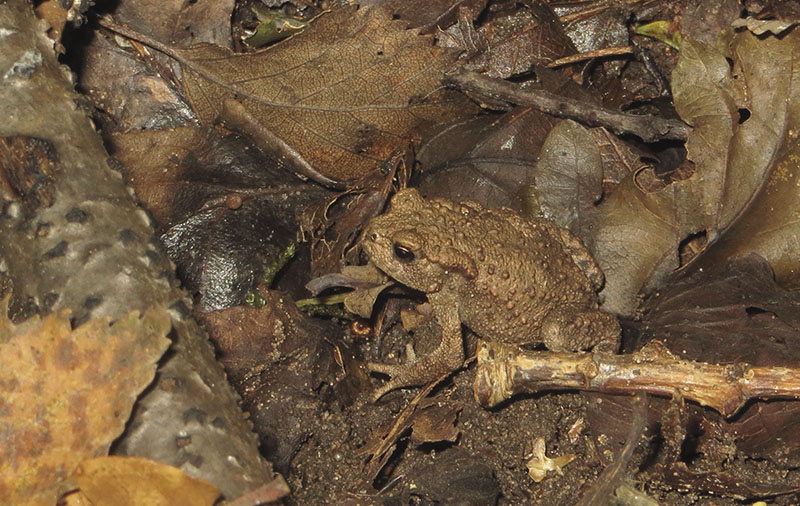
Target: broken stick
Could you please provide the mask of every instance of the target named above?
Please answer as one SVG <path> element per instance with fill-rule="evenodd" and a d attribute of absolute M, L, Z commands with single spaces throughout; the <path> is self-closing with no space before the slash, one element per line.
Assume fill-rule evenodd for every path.
<path fill-rule="evenodd" d="M 781 367 L 755 367 L 743 362 L 721 365 L 682 360 L 675 356 L 660 341 L 652 341 L 633 354 L 619 355 L 595 352 L 575 353 L 558 353 L 546 351 L 526 351 L 493 342 L 480 342 L 477 355 L 478 367 L 474 388 L 475 399 L 485 407 L 494 406 L 518 393 L 534 393 L 546 390 L 578 390 L 633 394 L 641 392 L 670 397 L 677 392 L 703 406 L 707 406 L 727 417 L 733 416 L 749 399 L 787 398 L 800 400 L 800 369 Z"/>

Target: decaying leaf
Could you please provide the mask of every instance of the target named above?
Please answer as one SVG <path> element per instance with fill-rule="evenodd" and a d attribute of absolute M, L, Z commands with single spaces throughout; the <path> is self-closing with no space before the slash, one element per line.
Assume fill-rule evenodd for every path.
<path fill-rule="evenodd" d="M 412 432 L 410 438 L 417 445 L 428 443 L 448 442 L 455 443 L 460 433 L 457 421 L 458 415 L 462 408 L 460 403 L 440 398 L 422 400 L 412 422 Z"/>
<path fill-rule="evenodd" d="M 80 492 L 92 505 L 205 506 L 213 505 L 220 493 L 216 486 L 205 481 L 191 477 L 180 469 L 143 458 L 131 457 L 105 456 L 86 460 L 79 465 L 76 471 L 77 480 Z"/>
<path fill-rule="evenodd" d="M 797 218 L 800 211 L 800 144 L 797 139 L 797 133 L 800 128 L 800 88 L 796 84 L 800 36 L 796 30 L 779 39 L 770 35 L 763 39 L 747 32 L 739 37 L 734 49 L 742 60 L 737 60 L 733 75 L 738 83 L 744 84 L 747 100 L 738 113 L 749 117 L 738 116 L 741 126 L 732 141 L 727 164 L 734 169 L 725 188 L 729 194 L 738 195 L 740 185 L 751 191 L 739 196 L 739 201 L 747 199 L 738 215 L 730 216 L 732 224 L 723 237 L 708 252 L 707 256 L 700 259 L 700 267 L 707 267 L 729 257 L 741 257 L 754 252 L 768 260 L 774 271 L 778 283 L 785 288 L 794 289 L 800 287 L 797 238 L 800 233 L 800 222 Z"/>
<path fill-rule="evenodd" d="M 332 323 L 310 318 L 300 312 L 287 294 L 265 289 L 259 291 L 265 302 L 264 308 L 239 306 L 203 314 L 201 319 L 216 344 L 219 360 L 225 368 L 233 385 L 242 395 L 243 405 L 263 443 L 261 450 L 279 471 L 288 473 L 288 466 L 297 450 L 296 445 L 308 437 L 310 426 L 299 421 L 313 418 L 319 408 L 318 400 L 313 393 L 321 384 L 332 381 L 338 369 L 333 360 L 330 345 L 323 340 L 323 336 L 333 339 L 339 331 Z"/>
<path fill-rule="evenodd" d="M 558 121 L 538 111 L 520 107 L 511 110 L 501 117 L 485 115 L 462 120 L 446 125 L 420 147 L 417 158 L 422 171 L 417 188 L 426 197 L 442 197 L 457 201 L 468 199 L 477 201 L 486 207 L 519 207 L 519 197 L 534 180 L 536 173 L 536 157 L 550 129 Z"/>
<path fill-rule="evenodd" d="M 588 207 L 593 207 L 602 196 L 602 184 L 604 180 L 618 181 L 621 173 L 626 174 L 632 170 L 620 167 L 625 150 L 616 145 L 609 148 L 609 134 L 602 135 L 594 131 L 606 131 L 600 128 L 589 130 L 571 121 L 565 122 L 535 109 L 519 106 L 500 116 L 478 116 L 448 124 L 423 144 L 416 156 L 422 171 L 417 187 L 425 197 L 444 197 L 455 201 L 476 200 L 486 207 L 507 206 L 537 216 L 544 215 L 579 232 L 579 214 Z M 561 96 L 594 103 L 596 99 L 573 81 L 547 69 L 537 69 L 537 79 L 543 89 Z"/>
<path fill-rule="evenodd" d="M 183 83 L 195 112 L 202 123 L 208 124 L 220 118 L 227 100 L 238 100 L 251 118 L 270 131 L 270 144 L 287 145 L 322 174 L 341 181 L 352 179 L 370 172 L 404 141 L 415 139 L 426 124 L 471 114 L 476 108 L 462 96 L 446 90 L 440 85 L 444 73 L 453 63 L 456 53 L 435 47 L 430 37 L 421 36 L 414 30 L 408 30 L 383 10 L 350 7 L 334 10 L 317 18 L 306 30 L 265 50 L 248 54 L 234 54 L 227 48 L 206 43 L 182 50 L 153 43 L 180 62 L 184 71 Z"/>
<path fill-rule="evenodd" d="M 769 265 L 760 257 L 752 255 L 745 258 L 730 260 L 711 269 L 693 273 L 665 287 L 644 302 L 642 321 L 628 324 L 626 335 L 642 334 L 633 347 L 654 339 L 663 343 L 677 354 L 707 363 L 730 364 L 752 363 L 761 366 L 784 367 L 781 377 L 785 380 L 789 370 L 797 365 L 800 321 L 797 296 L 776 285 Z M 774 399 L 769 402 L 750 402 L 737 417 L 727 420 L 693 403 L 685 403 L 681 408 L 688 418 L 680 426 L 661 433 L 670 440 L 663 445 L 671 463 L 650 472 L 651 478 L 700 490 L 716 490 L 719 494 L 748 496 L 791 493 L 798 484 L 796 476 L 788 473 L 764 473 L 758 462 L 768 461 L 778 469 L 794 469 L 800 461 L 800 441 L 797 428 L 800 423 L 800 407 L 796 401 Z M 625 439 L 620 421 L 635 417 L 628 397 L 600 395 L 592 394 L 588 403 L 590 428 L 603 452 L 616 447 Z M 658 431 L 666 412 L 676 409 L 675 402 L 650 396 L 648 404 L 649 431 Z M 679 375 L 684 385 L 696 385 L 690 374 Z M 696 449 L 691 455 L 682 450 L 688 442 Z M 788 383 L 782 380 L 773 385 L 777 389 Z M 647 375 L 646 367 L 639 372 Z"/>
<path fill-rule="evenodd" d="M 755 255 L 722 263 L 715 268 L 696 272 L 664 289 L 645 302 L 642 326 L 644 333 L 642 341 L 654 338 L 661 340 L 672 350 L 705 362 L 716 363 L 746 362 L 761 366 L 796 367 L 800 360 L 800 302 L 795 292 L 788 292 L 777 285 L 767 261 Z M 794 467 L 800 460 L 800 434 L 796 429 L 800 422 L 798 402 L 774 401 L 767 403 L 753 403 L 737 418 L 724 425 L 724 430 L 735 435 L 737 447 L 748 456 L 755 458 L 770 458 Z"/>
<path fill-rule="evenodd" d="M 653 192 L 636 183 L 643 174 L 638 172 L 622 183 L 600 207 L 591 224 L 596 233 L 594 253 L 606 275 L 605 308 L 628 315 L 635 308 L 637 292 L 649 290 L 679 267 L 679 249 L 683 241 L 695 234 L 703 235 L 711 246 L 710 255 L 744 255 L 754 250 L 771 262 L 780 282 L 785 286 L 797 286 L 797 264 L 792 230 L 796 227 L 797 186 L 794 181 L 797 176 L 796 133 L 800 128 L 798 124 L 797 53 L 800 35 L 793 32 L 781 38 L 772 37 L 760 38 L 743 31 L 732 38 L 729 47 L 734 69 L 716 48 L 689 40 L 684 41 L 672 84 L 676 109 L 684 120 L 695 127 L 686 144 L 690 164 L 686 165 L 682 178 Z M 713 246 L 722 237 L 723 244 Z"/>
<path fill-rule="evenodd" d="M 4 502 L 11 504 L 54 504 L 58 495 L 65 490 L 67 481 L 79 463 L 85 459 L 106 454 L 111 443 L 123 430 L 136 397 L 153 380 L 157 361 L 169 345 L 166 335 L 170 328 L 170 318 L 165 310 L 152 308 L 140 316 L 136 311 L 111 325 L 108 317 L 92 319 L 72 331 L 68 311 L 50 315 L 42 319 L 35 317 L 17 326 L 7 320 L 7 301 L 0 306 L 0 384 L 4 385 L 0 408 L 0 488 Z"/>
<path fill-rule="evenodd" d="M 770 33 L 775 35 L 779 35 L 798 24 L 799 20 L 772 20 L 762 20 L 751 17 L 744 19 L 737 19 L 731 24 L 735 28 L 745 27 L 756 35 L 762 35 L 765 33 Z"/>
<path fill-rule="evenodd" d="M 120 0 L 114 11 L 119 20 L 155 38 L 180 46 L 186 46 L 199 43 L 213 43 L 231 47 L 231 15 L 234 5 L 234 0 L 218 0 L 211 2 L 189 2 L 182 0 Z"/>
<path fill-rule="evenodd" d="M 351 190 L 319 202 L 306 208 L 301 219 L 301 234 L 311 236 L 311 267 L 312 275 L 322 275 L 340 270 L 346 261 L 356 262 L 357 250 L 354 246 L 360 232 L 370 220 L 379 214 L 384 208 L 393 185 L 406 186 L 414 163 L 413 158 L 407 153 L 397 149 L 385 162 L 379 171 L 374 171 L 358 181 Z"/>
<path fill-rule="evenodd" d="M 378 297 L 383 291 L 394 283 L 372 263 L 361 266 L 345 266 L 340 274 L 329 275 L 310 281 L 307 287 L 310 291 L 318 293 L 328 288 L 335 287 L 351 287 L 356 289 L 346 294 L 343 302 L 347 310 L 364 318 L 369 318 L 372 314 L 373 307 Z"/>
<path fill-rule="evenodd" d="M 361 289 L 348 293 L 344 301 L 345 309 L 364 318 L 369 318 L 372 314 L 373 307 L 378 297 L 385 289 L 394 284 L 393 282 L 388 282 L 366 289 Z"/>
<path fill-rule="evenodd" d="M 603 177 L 601 152 L 596 140 L 586 128 L 570 120 L 564 120 L 553 128 L 542 146 L 537 167 L 536 185 L 538 206 L 531 206 L 541 209 L 541 213 L 547 218 L 555 221 L 560 225 L 571 229 L 577 233 L 581 232 L 581 224 L 578 218 L 601 199 Z"/>
<path fill-rule="evenodd" d="M 512 12 L 506 16 L 499 16 L 481 27 L 480 33 L 484 35 L 489 43 L 485 52 L 476 56 L 470 64 L 472 68 L 485 69 L 488 76 L 505 78 L 530 71 L 537 66 L 544 66 L 561 57 L 578 52 L 551 8 L 546 2 L 526 2 L 527 9 Z"/>
<path fill-rule="evenodd" d="M 109 152 L 125 165 L 130 185 L 134 188 L 140 201 L 156 218 L 159 233 L 185 222 L 193 215 L 215 208 L 227 208 L 231 211 L 237 210 L 248 201 L 260 196 L 259 189 L 266 193 L 268 187 L 277 185 L 284 180 L 294 182 L 276 163 L 265 157 L 244 138 L 236 134 L 224 136 L 212 128 L 181 127 L 167 130 L 144 131 L 113 135 L 108 138 Z M 239 199 L 239 207 L 232 206 L 230 201 L 236 195 Z"/>
<path fill-rule="evenodd" d="M 458 15 L 465 13 L 471 20 L 477 18 L 486 5 L 487 0 L 362 0 L 358 2 L 363 6 L 382 6 L 391 10 L 395 16 L 409 23 L 411 28 L 419 28 L 425 33 L 435 32 L 452 24 Z"/>
<path fill-rule="evenodd" d="M 175 85 L 173 62 L 166 56 L 137 44 L 135 48 L 141 58 L 119 46 L 102 33 L 97 33 L 82 51 L 84 55 L 79 76 L 80 87 L 104 114 L 96 118 L 102 127 L 102 133 L 162 129 L 196 123 L 186 99 Z M 121 0 L 114 5 L 114 17 L 122 23 L 154 38 L 181 47 L 202 43 L 211 43 L 231 47 L 231 16 L 234 0 L 220 0 L 205 2 L 178 0 Z"/>
<path fill-rule="evenodd" d="M 104 136 L 116 132 L 136 132 L 141 130 L 166 129 L 195 123 L 194 115 L 176 83 L 160 77 L 153 67 L 154 63 L 147 64 L 130 52 L 119 47 L 111 35 L 99 33 L 85 50 L 85 71 L 81 71 L 79 84 L 98 111 L 96 121 Z M 165 55 L 162 60 L 169 62 Z"/>

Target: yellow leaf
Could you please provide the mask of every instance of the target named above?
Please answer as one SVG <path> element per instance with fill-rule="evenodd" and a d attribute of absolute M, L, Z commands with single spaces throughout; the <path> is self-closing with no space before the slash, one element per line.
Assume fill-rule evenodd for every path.
<path fill-rule="evenodd" d="M 219 489 L 212 484 L 189 476 L 180 469 L 140 457 L 127 457 L 110 456 L 95 458 L 82 462 L 76 472 L 80 492 L 95 506 L 198 506 L 213 505 L 219 495 Z"/>
<path fill-rule="evenodd" d="M 42 318 L 34 317 L 16 326 L 7 319 L 7 300 L 0 304 L 0 428 L 0 496 L 5 504 L 54 504 L 58 495 L 68 489 L 68 479 L 78 464 L 85 459 L 107 453 L 110 444 L 123 430 L 137 396 L 154 378 L 157 361 L 169 345 L 166 335 L 171 327 L 169 316 L 163 308 L 148 310 L 142 317 L 135 311 L 110 326 L 108 317 L 95 318 L 72 330 L 68 310 Z"/>

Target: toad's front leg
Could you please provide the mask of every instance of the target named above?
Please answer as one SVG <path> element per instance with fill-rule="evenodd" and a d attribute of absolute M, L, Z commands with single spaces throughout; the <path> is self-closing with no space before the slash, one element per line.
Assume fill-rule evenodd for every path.
<path fill-rule="evenodd" d="M 438 293 L 428 295 L 442 333 L 440 344 L 434 351 L 422 357 L 417 356 L 411 344 L 406 345 L 406 361 L 402 364 L 386 364 L 371 362 L 367 364 L 368 370 L 388 375 L 392 378 L 373 393 L 373 400 L 377 400 L 386 393 L 397 388 L 420 385 L 432 381 L 461 367 L 463 363 L 464 355 L 462 333 L 457 304 L 453 302 L 451 298 Z"/>

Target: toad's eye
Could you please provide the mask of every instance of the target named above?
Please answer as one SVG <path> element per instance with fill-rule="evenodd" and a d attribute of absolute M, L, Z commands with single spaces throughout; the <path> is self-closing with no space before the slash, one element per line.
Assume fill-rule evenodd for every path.
<path fill-rule="evenodd" d="M 407 262 L 412 261 L 415 257 L 414 253 L 407 247 L 399 243 L 394 243 L 394 254 L 399 260 Z"/>

